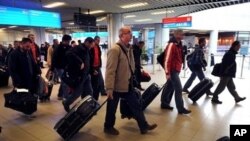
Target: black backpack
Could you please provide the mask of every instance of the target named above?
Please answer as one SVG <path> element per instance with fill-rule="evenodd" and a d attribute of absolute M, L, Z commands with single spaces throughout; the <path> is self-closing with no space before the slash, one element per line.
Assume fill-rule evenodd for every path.
<path fill-rule="evenodd" d="M 162 53 L 157 56 L 157 61 L 162 67 L 163 69 L 164 67 L 164 63 L 165 51 L 162 52 Z"/>

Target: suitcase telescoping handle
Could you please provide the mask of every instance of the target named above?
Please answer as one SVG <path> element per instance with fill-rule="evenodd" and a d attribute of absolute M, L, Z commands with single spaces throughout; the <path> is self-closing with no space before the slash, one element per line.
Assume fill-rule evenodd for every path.
<path fill-rule="evenodd" d="M 100 106 L 97 110 L 98 111 L 100 109 L 107 103 L 108 99 L 108 97 Z"/>

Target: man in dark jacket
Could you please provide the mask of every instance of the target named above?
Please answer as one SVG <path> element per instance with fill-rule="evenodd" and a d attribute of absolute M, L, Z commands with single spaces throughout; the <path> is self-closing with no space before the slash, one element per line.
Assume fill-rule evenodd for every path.
<path fill-rule="evenodd" d="M 61 78 L 63 72 L 66 65 L 66 53 L 70 48 L 70 43 L 71 39 L 72 39 L 70 35 L 66 35 L 66 33 L 62 38 L 62 43 L 57 47 L 55 49 L 53 53 L 52 61 L 51 66 L 51 71 L 53 72 L 55 68 L 56 70 L 56 71 L 59 77 Z M 65 85 L 62 81 L 59 89 L 58 98 L 58 100 L 62 100 L 63 96 L 63 92 L 65 87 L 64 87 Z"/>
<path fill-rule="evenodd" d="M 189 78 L 185 84 L 183 88 L 183 92 L 189 93 L 188 88 L 193 84 L 191 83 L 195 80 L 196 76 L 198 77 L 200 81 L 204 79 L 205 77 L 204 72 L 203 74 L 202 68 L 205 72 L 207 64 L 205 60 L 203 48 L 205 47 L 206 43 L 206 39 L 204 38 L 200 38 L 199 41 L 199 46 L 196 47 L 195 50 L 190 56 L 187 60 L 188 60 L 188 65 L 190 69 L 192 72 L 191 76 Z M 207 95 L 212 95 L 211 91 L 209 90 L 205 93 L 207 93 Z"/>
<path fill-rule="evenodd" d="M 95 36 L 94 40 L 95 44 L 90 50 L 90 69 L 91 81 L 93 89 L 93 96 L 97 101 L 99 97 L 99 95 L 100 91 L 102 95 L 105 95 L 106 93 L 104 86 L 104 82 L 101 70 L 102 64 L 101 54 L 101 50 L 99 45 L 100 41 L 100 37 L 99 36 Z"/>
<path fill-rule="evenodd" d="M 74 75 L 74 77 L 81 77 L 81 80 L 78 85 L 74 88 L 69 88 L 72 90 L 71 94 L 66 94 L 64 97 L 63 104 L 65 111 L 69 112 L 70 108 L 70 105 L 81 95 L 82 99 L 83 98 L 87 95 L 92 95 L 93 91 L 91 83 L 91 79 L 89 74 L 90 68 L 90 60 L 89 49 L 93 47 L 94 46 L 94 42 L 93 38 L 89 37 L 87 38 L 86 38 L 83 44 L 69 50 L 66 55 L 67 61 L 66 65 L 66 69 L 69 73 Z"/>
<path fill-rule="evenodd" d="M 246 99 L 246 97 L 240 97 L 237 92 L 236 89 L 233 79 L 235 77 L 236 73 L 237 65 L 235 59 L 236 59 L 236 55 L 239 50 L 241 46 L 239 41 L 235 41 L 234 43 L 233 41 L 231 48 L 225 54 L 222 59 L 222 61 L 220 71 L 220 82 L 216 89 L 215 90 L 214 95 L 213 93 L 212 103 L 217 104 L 222 104 L 222 101 L 219 100 L 218 95 L 227 87 L 229 91 L 234 98 L 236 103 L 237 103 Z"/>
<path fill-rule="evenodd" d="M 183 60 L 183 55 L 182 44 L 181 40 L 183 39 L 183 31 L 179 29 L 174 32 L 174 37 L 170 39 L 170 40 L 165 50 L 164 68 L 165 70 L 167 80 L 166 85 L 162 93 L 161 102 L 161 108 L 166 109 L 172 110 L 174 108 L 169 105 L 171 101 L 173 93 L 174 91 L 175 93 L 175 101 L 177 109 L 179 114 L 188 114 L 192 112 L 184 107 L 184 103 L 182 97 L 182 87 L 181 82 L 179 76 L 180 71 L 181 71 Z"/>
<path fill-rule="evenodd" d="M 35 93 L 36 89 L 36 79 L 37 75 L 41 74 L 41 71 L 34 61 L 30 52 L 30 49 L 32 42 L 29 38 L 23 38 L 21 42 L 21 43 L 20 47 L 14 50 L 10 55 L 8 65 L 11 77 L 13 81 L 13 84 L 15 88 L 23 88 L 28 89 L 31 93 Z"/>
<path fill-rule="evenodd" d="M 145 43 L 143 42 L 145 41 L 139 41 L 137 44 L 133 45 L 133 50 L 135 65 L 135 74 L 137 82 L 137 88 L 141 90 L 145 90 L 141 87 L 141 67 L 142 69 L 141 64 L 141 60 L 142 48 L 143 48 Z"/>

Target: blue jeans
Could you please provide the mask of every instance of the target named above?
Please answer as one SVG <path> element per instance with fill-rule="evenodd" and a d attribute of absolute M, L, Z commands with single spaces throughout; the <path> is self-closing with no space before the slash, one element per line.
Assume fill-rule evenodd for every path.
<path fill-rule="evenodd" d="M 65 93 L 66 95 L 67 89 L 67 85 L 62 81 L 61 82 L 59 89 L 58 96 L 59 97 L 64 97 Z M 57 74 L 61 80 L 63 80 L 61 78 L 64 71 L 64 69 L 56 69 Z"/>
<path fill-rule="evenodd" d="M 67 105 L 71 105 L 80 95 L 83 98 L 88 95 L 91 95 L 92 97 L 93 91 L 91 84 L 90 76 L 86 76 L 88 77 L 85 77 L 85 79 L 83 79 L 79 85 L 70 93 L 67 93 L 64 97 L 64 103 Z M 67 85 L 68 89 L 70 88 Z"/>
<path fill-rule="evenodd" d="M 187 90 L 192 84 L 196 77 L 197 76 L 201 82 L 205 77 L 205 76 L 201 68 L 200 69 L 194 70 L 192 70 L 192 74 L 191 75 L 185 84 L 183 88 L 185 90 Z M 210 89 L 205 93 L 210 94 L 211 93 Z"/>
<path fill-rule="evenodd" d="M 185 109 L 184 106 L 183 100 L 182 97 L 182 87 L 181 82 L 179 76 L 179 72 L 175 71 L 172 71 L 170 75 L 170 79 L 167 80 L 167 85 L 163 88 L 166 90 L 162 92 L 162 105 L 163 103 L 166 104 L 170 104 L 172 97 L 171 95 L 173 95 L 173 90 L 175 93 L 175 101 L 177 109 L 179 112 L 183 111 Z"/>
<path fill-rule="evenodd" d="M 120 98 L 124 98 L 127 101 L 130 108 L 132 112 L 135 117 L 135 119 L 137 122 L 140 129 L 141 130 L 143 130 L 147 128 L 148 126 L 148 124 L 145 118 L 143 111 L 139 102 L 138 99 L 135 94 L 127 92 L 124 93 L 120 92 L 113 92 L 113 100 L 109 99 L 107 103 L 106 114 L 104 126 L 104 128 L 108 128 L 107 129 L 114 127 L 116 118 L 115 113 L 116 115 L 116 111 Z"/>
<path fill-rule="evenodd" d="M 196 77 L 197 76 L 198 77 L 200 81 L 204 79 L 205 77 L 204 73 L 203 73 L 202 69 L 196 69 L 198 70 L 193 70 L 191 75 L 185 84 L 183 88 L 183 89 L 187 90 L 192 84 Z"/>

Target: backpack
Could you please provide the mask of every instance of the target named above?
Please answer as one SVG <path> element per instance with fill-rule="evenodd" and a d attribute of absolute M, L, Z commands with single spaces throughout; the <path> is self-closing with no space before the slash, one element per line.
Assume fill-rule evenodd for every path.
<path fill-rule="evenodd" d="M 162 53 L 157 56 L 157 61 L 162 67 L 163 69 L 164 67 L 164 63 L 165 51 L 162 52 Z"/>
<path fill-rule="evenodd" d="M 196 56 L 197 52 L 198 51 L 195 51 L 191 53 L 192 54 L 187 55 L 187 64 L 191 71 L 192 70 L 193 70 L 199 67 L 200 66 L 199 61 L 198 61 Z"/>

